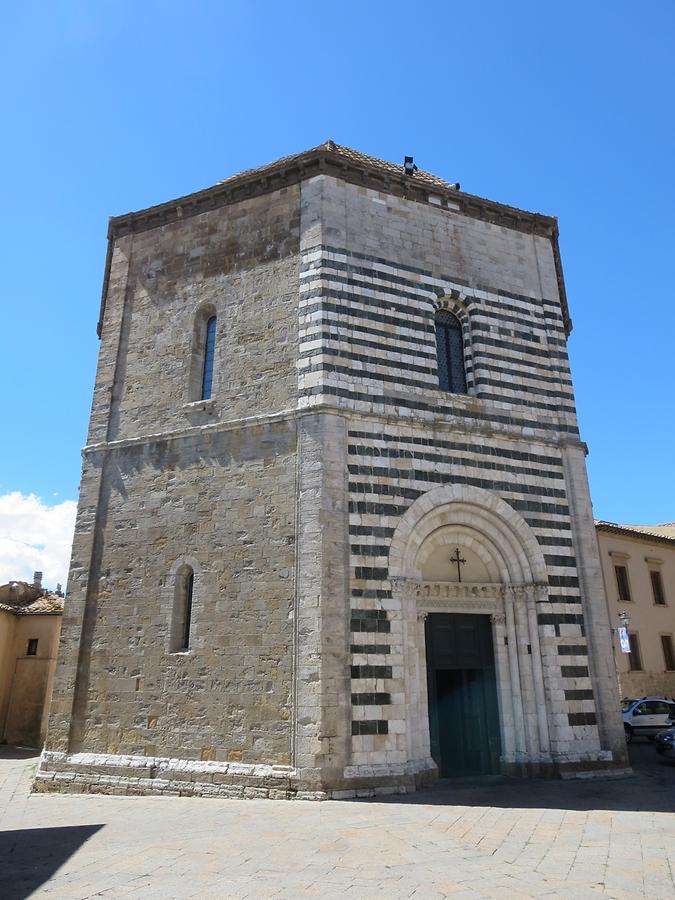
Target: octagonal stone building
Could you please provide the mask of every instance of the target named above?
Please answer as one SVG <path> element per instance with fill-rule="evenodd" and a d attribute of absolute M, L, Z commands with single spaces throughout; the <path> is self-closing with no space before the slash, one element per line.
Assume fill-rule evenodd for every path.
<path fill-rule="evenodd" d="M 412 790 L 441 776 L 487 773 L 569 775 L 626 767 L 610 631 L 566 347 L 570 326 L 554 219 L 472 196 L 428 173 L 378 160 L 330 142 L 237 176 L 199 193 L 111 220 L 99 330 L 101 344 L 47 744 L 36 779 L 37 789 L 325 798 Z"/>

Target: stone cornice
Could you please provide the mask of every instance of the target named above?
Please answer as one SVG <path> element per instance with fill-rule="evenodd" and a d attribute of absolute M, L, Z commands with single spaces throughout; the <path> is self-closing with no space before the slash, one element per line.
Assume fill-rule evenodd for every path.
<path fill-rule="evenodd" d="M 549 238 L 552 244 L 565 329 L 569 335 L 571 328 L 558 243 L 558 224 L 554 217 L 523 210 L 460 191 L 426 173 L 410 176 L 404 174 L 403 169 L 327 141 L 318 147 L 284 158 L 265 166 L 235 175 L 216 185 L 152 207 L 114 217 L 109 220 L 108 237 L 109 245 L 123 235 L 145 231 L 175 221 L 266 194 L 322 174 L 331 176 L 353 184 L 421 203 L 431 203 L 436 207 L 518 231 Z M 105 304 L 111 253 L 109 249 L 104 278 L 103 293 L 98 328 L 99 337 Z"/>
<path fill-rule="evenodd" d="M 398 174 L 393 166 L 362 154 L 346 153 L 331 141 L 317 147 L 253 170 L 235 175 L 209 188 L 145 209 L 114 217 L 109 220 L 109 238 L 146 230 L 183 218 L 275 191 L 321 174 L 329 175 L 354 184 L 415 201 L 429 203 L 432 196 L 437 206 L 508 228 L 557 239 L 558 229 L 555 217 L 523 210 L 454 189 L 440 181 L 406 176 L 401 166 Z"/>

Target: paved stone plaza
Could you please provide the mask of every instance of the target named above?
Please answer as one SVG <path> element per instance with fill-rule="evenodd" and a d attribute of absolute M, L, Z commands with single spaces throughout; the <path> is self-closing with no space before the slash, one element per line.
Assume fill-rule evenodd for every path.
<path fill-rule="evenodd" d="M 637 743 L 632 750 L 635 777 L 588 782 L 532 781 L 527 788 L 498 780 L 459 784 L 448 782 L 409 797 L 392 797 L 382 801 L 326 802 L 30 794 L 30 783 L 38 758 L 6 749 L 0 755 L 0 897 L 6 900 L 28 897 L 81 898 L 372 898 L 529 898 L 552 897 L 675 898 L 675 767 L 655 762 L 652 745 Z"/>

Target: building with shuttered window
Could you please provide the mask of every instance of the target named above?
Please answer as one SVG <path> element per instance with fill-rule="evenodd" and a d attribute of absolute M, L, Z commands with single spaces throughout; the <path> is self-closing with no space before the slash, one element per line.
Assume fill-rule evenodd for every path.
<path fill-rule="evenodd" d="M 99 330 L 101 345 L 48 741 L 36 782 L 39 789 L 149 791 L 272 797 L 347 797 L 359 792 L 408 791 L 442 776 L 488 773 L 567 775 L 626 766 L 609 623 L 567 355 L 569 317 L 554 218 L 487 201 L 425 172 L 369 157 L 331 142 L 237 176 L 196 194 L 111 220 Z"/>
<path fill-rule="evenodd" d="M 630 653 L 622 653 L 618 640 L 614 641 L 620 698 L 635 698 L 649 695 L 675 697 L 675 522 L 652 526 L 626 525 L 597 520 L 596 527 L 606 589 L 610 620 L 615 630 L 623 625 L 621 614 L 625 614 L 629 636 Z"/>
<path fill-rule="evenodd" d="M 49 702 L 55 666 L 64 601 L 59 585 L 55 593 L 42 588 L 42 572 L 34 572 L 33 584 L 16 580 L 0 586 L 0 744 L 39 748 L 43 745 L 47 729 Z"/>

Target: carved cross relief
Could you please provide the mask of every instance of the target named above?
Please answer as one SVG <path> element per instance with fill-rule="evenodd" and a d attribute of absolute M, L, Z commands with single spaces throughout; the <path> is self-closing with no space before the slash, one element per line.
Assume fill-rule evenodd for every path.
<path fill-rule="evenodd" d="M 454 555 L 450 556 L 450 562 L 456 563 L 457 567 L 458 582 L 461 583 L 462 580 L 461 575 L 461 565 L 465 564 L 466 560 L 460 556 L 459 547 L 456 547 Z"/>

